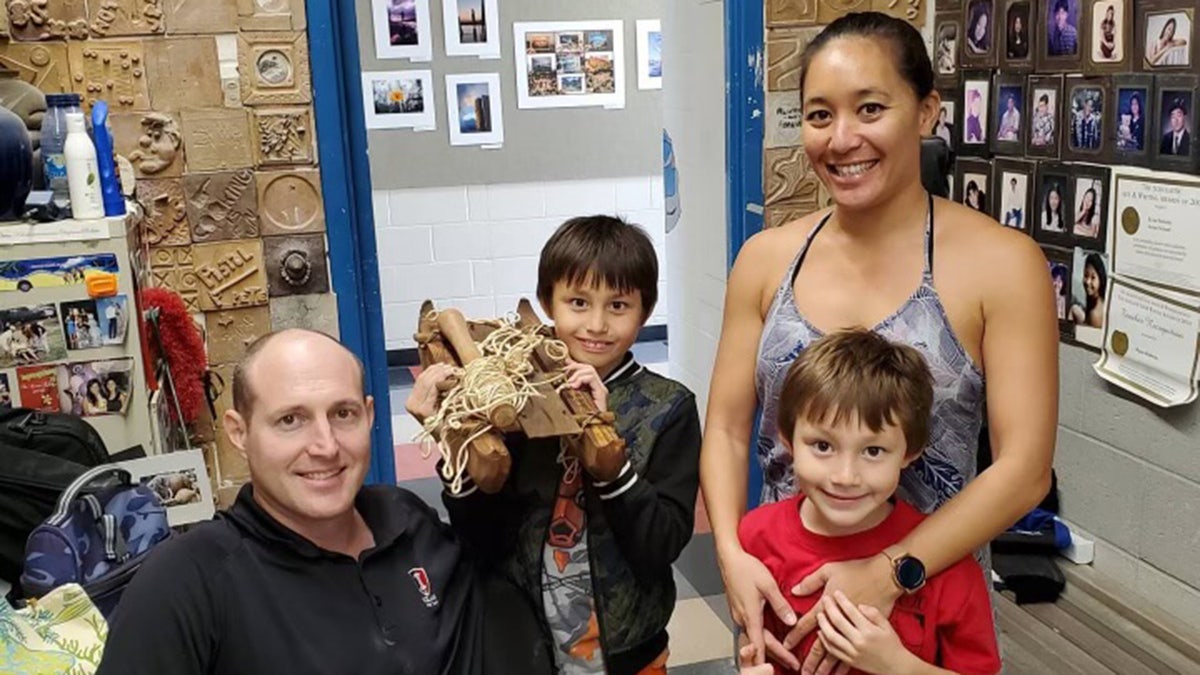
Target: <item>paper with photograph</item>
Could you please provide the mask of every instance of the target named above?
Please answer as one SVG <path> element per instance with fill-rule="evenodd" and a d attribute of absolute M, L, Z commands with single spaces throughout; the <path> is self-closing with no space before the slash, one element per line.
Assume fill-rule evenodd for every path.
<path fill-rule="evenodd" d="M 451 56 L 476 56 L 482 59 L 496 59 L 500 57 L 500 17 L 498 9 L 498 0 L 442 0 L 443 8 L 443 21 L 446 55 Z"/>
<path fill-rule="evenodd" d="M 1103 338 L 1102 330 L 1107 301 L 1110 273 L 1110 266 L 1108 256 L 1102 252 L 1083 249 L 1076 246 L 1074 252 L 1071 297 L 1072 298 L 1069 316 L 1071 322 L 1075 327 L 1075 339 L 1077 343 L 1099 349 Z"/>
<path fill-rule="evenodd" d="M 20 366 L 16 370 L 21 407 L 50 412 L 60 412 L 57 373 L 57 367 L 53 365 L 45 366 Z"/>
<path fill-rule="evenodd" d="M 1114 247 L 1114 270 L 1117 274 L 1164 286 L 1171 290 L 1200 297 L 1200 227 L 1196 227 L 1196 211 L 1200 206 L 1200 180 L 1169 180 L 1120 174 L 1115 181 L 1116 216 Z"/>
<path fill-rule="evenodd" d="M 0 411 L 13 408 L 12 393 L 9 377 L 7 373 L 0 373 Z"/>
<path fill-rule="evenodd" d="M 116 256 L 112 254 L 96 254 L 76 256 L 4 261 L 0 263 L 0 291 L 28 291 L 34 288 L 49 288 L 70 285 L 83 285 L 90 276 L 100 273 L 117 274 L 118 268 Z"/>
<path fill-rule="evenodd" d="M 504 131 L 499 73 L 481 73 L 473 74 L 447 75 L 445 79 L 450 143 L 455 146 L 474 145 L 498 146 L 504 143 Z"/>
<path fill-rule="evenodd" d="M 58 364 L 57 372 L 61 410 L 80 416 L 96 416 L 112 414 L 124 415 L 128 412 L 132 396 L 133 361 L 129 358 Z"/>
<path fill-rule="evenodd" d="M 516 79 L 519 109 L 600 106 L 607 108 L 621 108 L 625 107 L 623 25 L 622 21 L 585 21 L 581 22 L 517 22 L 513 24 Z"/>
<path fill-rule="evenodd" d="M 432 60 L 432 43 L 429 4 L 428 0 L 372 0 L 372 18 L 374 25 L 377 59 L 408 59 L 414 62 L 426 62 Z"/>
<path fill-rule="evenodd" d="M 1111 282 L 1102 354 L 1094 369 L 1104 379 L 1164 408 L 1192 403 L 1197 397 L 1197 371 L 1200 353 L 1200 301 L 1187 302 L 1118 276 Z"/>
<path fill-rule="evenodd" d="M 386 129 L 407 128 L 427 130 L 436 128 L 435 103 L 432 87 L 432 72 L 428 70 L 414 70 L 410 71 L 364 72 L 362 86 L 367 129 Z"/>
<path fill-rule="evenodd" d="M 640 90 L 662 89 L 662 37 L 661 22 L 657 20 L 640 20 L 636 22 L 637 38 L 638 70 L 638 84 Z"/>
<path fill-rule="evenodd" d="M 24 307 L 17 307 L 0 310 L 0 367 L 31 364 L 63 359 L 67 357 L 66 346 L 56 310 L 52 304 Z"/>
<path fill-rule="evenodd" d="M 60 315 L 68 349 L 73 350 L 97 348 L 104 346 L 123 344 L 128 323 L 127 297 L 123 295 L 101 298 L 60 303 Z"/>
<path fill-rule="evenodd" d="M 201 451 L 197 449 L 172 452 L 117 463 L 123 468 L 129 471 L 134 481 L 147 486 L 155 493 L 166 508 L 169 525 L 173 527 L 211 519 L 215 512 L 211 484 Z"/>

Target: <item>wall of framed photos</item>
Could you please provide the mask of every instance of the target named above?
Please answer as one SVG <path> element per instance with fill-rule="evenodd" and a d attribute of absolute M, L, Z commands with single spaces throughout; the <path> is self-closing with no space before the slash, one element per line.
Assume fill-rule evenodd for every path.
<path fill-rule="evenodd" d="M 1061 351 L 1059 425 L 1055 459 L 1064 518 L 1097 541 L 1096 568 L 1186 621 L 1200 621 L 1200 572 L 1194 564 L 1194 552 L 1176 536 L 1200 518 L 1200 470 L 1195 461 L 1195 440 L 1200 432 L 1200 411 L 1193 405 L 1163 411 L 1100 381 L 1092 367 L 1104 342 L 1104 316 L 1112 264 L 1113 229 L 1127 224 L 1113 222 L 1118 177 L 1151 178 L 1164 184 L 1195 185 L 1188 177 L 1200 175 L 1200 146 L 1195 142 L 1197 93 L 1196 0 L 938 0 L 932 30 L 934 67 L 944 107 L 934 130 L 957 151 L 951 197 L 1031 235 L 1044 250 L 1056 293 L 1061 337 L 1066 346 Z"/>

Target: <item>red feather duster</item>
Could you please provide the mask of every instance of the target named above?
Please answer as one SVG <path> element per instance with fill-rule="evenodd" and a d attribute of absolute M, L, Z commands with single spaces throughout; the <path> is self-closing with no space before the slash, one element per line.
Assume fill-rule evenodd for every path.
<path fill-rule="evenodd" d="M 145 360 L 148 382 L 154 387 L 153 365 L 160 356 L 166 361 L 171 373 L 180 410 L 185 423 L 191 423 L 197 418 L 205 401 L 204 384 L 204 374 L 207 369 L 207 359 L 203 339 L 180 296 L 169 288 L 145 288 L 139 293 L 142 313 L 142 333 L 147 354 Z M 146 312 L 158 308 L 158 330 L 163 354 L 159 355 L 159 346 L 153 339 L 153 329 L 145 318 Z"/>

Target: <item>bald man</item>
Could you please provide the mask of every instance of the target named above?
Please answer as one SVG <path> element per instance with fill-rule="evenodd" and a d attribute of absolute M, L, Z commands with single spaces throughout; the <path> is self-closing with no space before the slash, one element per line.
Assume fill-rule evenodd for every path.
<path fill-rule="evenodd" d="M 363 365 L 345 347 L 322 333 L 293 329 L 270 334 L 254 342 L 234 371 L 233 406 L 222 419 L 224 431 L 249 462 L 251 478 L 230 509 L 156 549 L 129 586 L 113 618 L 99 675 L 302 675 L 446 674 L 483 672 L 482 585 L 449 528 L 414 494 L 393 486 L 363 486 L 370 459 L 374 401 L 363 393 Z"/>

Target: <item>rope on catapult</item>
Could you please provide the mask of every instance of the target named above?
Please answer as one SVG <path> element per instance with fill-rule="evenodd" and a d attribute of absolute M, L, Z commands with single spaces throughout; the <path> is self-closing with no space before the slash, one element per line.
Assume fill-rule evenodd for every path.
<path fill-rule="evenodd" d="M 562 360 L 568 355 L 564 342 L 538 334 L 537 329 L 523 330 L 517 327 L 515 316 L 491 322 L 496 329 L 477 345 L 482 356 L 460 368 L 451 368 L 459 383 L 444 394 L 438 411 L 424 421 L 422 430 L 415 439 L 425 446 L 426 457 L 435 445 L 443 458 L 441 473 L 452 494 L 460 494 L 468 460 L 468 447 L 472 442 L 493 430 L 489 412 L 504 404 L 512 405 L 519 413 L 532 397 L 541 396 L 536 386 L 547 383 L 556 383 L 564 377 L 561 373 L 542 380 L 532 379 L 536 372 L 530 360 L 533 351 L 544 346 L 551 359 Z M 463 439 L 455 449 L 448 439 L 451 435 Z M 436 323 L 437 311 L 432 311 L 426 316 L 431 323 Z"/>

